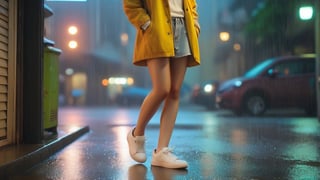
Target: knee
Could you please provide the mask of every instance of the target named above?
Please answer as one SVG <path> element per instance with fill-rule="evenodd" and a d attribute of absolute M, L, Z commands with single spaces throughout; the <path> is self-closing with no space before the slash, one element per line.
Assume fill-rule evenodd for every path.
<path fill-rule="evenodd" d="M 170 88 L 168 88 L 162 87 L 164 88 L 160 88 L 156 90 L 158 96 L 162 98 L 160 99 L 165 99 L 170 93 Z"/>
<path fill-rule="evenodd" d="M 164 88 L 160 88 L 156 90 L 156 94 L 160 97 L 162 98 L 160 99 L 164 99 L 168 97 L 174 99 L 178 99 L 180 96 L 180 89 L 175 87 L 168 88 L 162 87 Z"/>
<path fill-rule="evenodd" d="M 179 99 L 180 95 L 180 89 L 175 87 L 172 87 L 169 93 L 169 96 L 173 99 Z"/>

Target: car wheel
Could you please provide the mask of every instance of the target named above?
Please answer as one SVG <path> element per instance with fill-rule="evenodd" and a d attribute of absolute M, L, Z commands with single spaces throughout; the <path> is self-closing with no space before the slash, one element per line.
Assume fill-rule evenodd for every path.
<path fill-rule="evenodd" d="M 245 101 L 245 107 L 247 112 L 252 115 L 257 116 L 261 115 L 265 112 L 266 108 L 266 102 L 264 97 L 258 94 L 254 94 L 249 96 L 248 96 Z"/>

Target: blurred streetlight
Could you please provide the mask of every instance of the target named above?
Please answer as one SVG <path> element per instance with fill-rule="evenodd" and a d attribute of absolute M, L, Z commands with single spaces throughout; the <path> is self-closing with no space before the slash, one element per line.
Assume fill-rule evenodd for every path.
<path fill-rule="evenodd" d="M 312 19 L 313 15 L 313 7 L 311 6 L 301 6 L 299 9 L 299 16 L 301 20 L 308 20 Z"/>
<path fill-rule="evenodd" d="M 71 40 L 71 42 L 70 40 L 68 44 L 69 48 L 74 49 L 78 47 L 78 45 L 77 41 L 73 40 Z"/>
<path fill-rule="evenodd" d="M 220 32 L 219 37 L 221 41 L 226 42 L 230 40 L 230 33 L 228 32 Z"/>
<path fill-rule="evenodd" d="M 65 70 L 65 74 L 69 76 L 73 75 L 74 74 L 74 70 L 72 68 L 68 68 Z"/>
<path fill-rule="evenodd" d="M 78 27 L 74 25 L 70 25 L 72 26 L 69 26 L 67 30 L 69 35 L 73 36 L 77 35 L 78 31 Z M 68 47 L 71 49 L 76 49 L 78 46 L 78 42 L 75 40 L 70 40 L 68 43 Z"/>
<path fill-rule="evenodd" d="M 69 26 L 68 31 L 70 35 L 76 35 L 78 31 L 78 28 L 75 26 Z"/>
<path fill-rule="evenodd" d="M 120 37 L 121 41 L 121 43 L 124 47 L 125 46 L 128 44 L 128 34 L 126 33 L 122 33 Z"/>
<path fill-rule="evenodd" d="M 108 84 L 117 85 L 128 85 L 130 86 L 134 84 L 134 79 L 131 77 L 110 77 L 108 80 Z"/>

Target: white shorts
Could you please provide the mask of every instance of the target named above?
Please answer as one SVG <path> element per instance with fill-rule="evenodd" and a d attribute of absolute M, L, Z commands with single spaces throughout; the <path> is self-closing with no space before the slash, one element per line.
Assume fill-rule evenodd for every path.
<path fill-rule="evenodd" d="M 184 18 L 182 17 L 173 17 L 172 20 L 172 26 L 174 38 L 174 44 L 175 56 L 173 57 L 177 58 L 186 56 L 191 55 L 191 52 L 187 35 L 187 32 L 185 27 Z"/>

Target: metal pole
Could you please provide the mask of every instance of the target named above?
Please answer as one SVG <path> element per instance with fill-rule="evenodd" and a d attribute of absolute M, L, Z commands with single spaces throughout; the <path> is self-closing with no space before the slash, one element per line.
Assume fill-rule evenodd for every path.
<path fill-rule="evenodd" d="M 320 2 L 319 0 L 315 0 L 315 39 L 316 47 L 315 51 L 316 57 L 316 85 L 317 103 L 317 115 L 319 122 L 320 120 Z"/>

